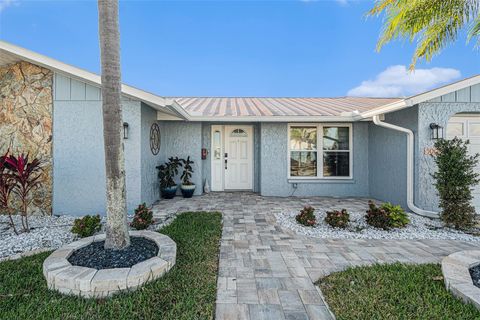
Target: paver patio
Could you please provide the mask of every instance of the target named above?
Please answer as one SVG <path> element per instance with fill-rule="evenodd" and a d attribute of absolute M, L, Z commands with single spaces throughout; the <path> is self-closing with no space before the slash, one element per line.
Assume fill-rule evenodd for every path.
<path fill-rule="evenodd" d="M 422 263 L 439 263 L 444 256 L 459 250 L 474 249 L 479 247 L 474 244 L 451 240 L 350 240 L 318 239 L 297 235 L 283 229 L 276 224 L 273 213 L 288 210 L 300 210 L 305 203 L 317 208 L 345 208 L 349 210 L 367 209 L 367 199 L 340 199 L 319 197 L 303 198 L 289 198 L 263 197 L 253 193 L 234 192 L 236 193 L 214 193 L 189 199 L 176 198 L 172 200 L 162 200 L 153 207 L 155 218 L 162 218 L 168 213 L 190 211 L 219 211 L 223 213 L 223 232 L 221 241 L 217 295 L 216 319 L 332 319 L 318 289 L 312 284 L 320 278 L 332 272 L 339 271 L 349 266 L 391 262 Z"/>

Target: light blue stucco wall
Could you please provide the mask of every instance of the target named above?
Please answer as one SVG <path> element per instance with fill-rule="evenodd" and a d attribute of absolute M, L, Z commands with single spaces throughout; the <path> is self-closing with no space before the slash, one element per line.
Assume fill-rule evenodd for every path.
<path fill-rule="evenodd" d="M 288 123 L 261 123 L 260 132 L 261 147 L 260 158 L 260 186 L 262 195 L 267 196 L 303 196 L 365 197 L 369 195 L 368 162 L 368 123 L 362 122 L 353 123 L 353 179 L 349 180 L 318 180 L 310 182 L 298 182 L 298 189 L 294 190 L 292 183 L 297 181 L 287 179 L 287 155 Z"/>
<path fill-rule="evenodd" d="M 158 172 L 156 166 L 160 165 L 162 160 L 164 159 L 164 155 L 160 152 L 156 155 L 153 154 L 150 147 L 150 131 L 153 124 L 157 123 L 157 111 L 143 103 L 141 105 L 141 201 L 149 205 L 157 201 L 160 197 L 159 188 Z M 163 149 L 161 145 L 159 149 Z"/>
<path fill-rule="evenodd" d="M 53 214 L 83 215 L 88 214 L 105 214 L 105 183 L 103 121 L 100 89 L 90 85 L 55 73 L 54 83 L 53 132 Z M 129 123 L 129 138 L 124 141 L 127 199 L 127 208 L 130 213 L 142 200 L 141 144 L 142 135 L 141 128 L 141 103 L 122 96 L 123 120 Z"/>
<path fill-rule="evenodd" d="M 406 134 L 389 129 L 380 127 L 371 122 L 369 124 L 369 176 L 370 196 L 375 199 L 391 202 L 395 204 L 400 204 L 403 208 L 407 208 L 407 161 L 406 152 L 407 138 Z M 418 107 L 406 109 L 385 115 L 385 122 L 408 128 L 414 132 L 417 142 L 418 122 Z"/>
<path fill-rule="evenodd" d="M 194 172 L 192 177 L 192 181 L 196 186 L 195 195 L 202 195 L 203 187 L 202 181 L 203 163 L 201 159 L 202 137 L 202 122 L 196 122 L 164 121 L 160 121 L 161 141 L 161 161 L 165 162 L 167 158 L 177 156 L 180 158 L 187 158 L 188 155 L 194 161 L 193 168 Z M 180 184 L 181 169 L 176 180 Z"/>
<path fill-rule="evenodd" d="M 54 101 L 54 122 L 53 139 L 54 143 L 53 152 L 54 157 L 53 208 L 54 214 L 63 214 L 82 215 L 87 214 L 105 214 L 105 176 L 102 107 L 100 101 Z M 130 101 L 122 101 L 124 121 L 129 122 L 129 139 L 124 141 L 127 195 L 127 206 L 130 213 L 141 200 L 140 144 L 140 102 Z"/>
<path fill-rule="evenodd" d="M 446 130 L 449 119 L 454 115 L 458 113 L 476 113 L 480 112 L 480 86 L 476 98 L 471 100 L 478 102 L 428 102 L 419 104 L 418 109 L 419 128 L 418 137 L 419 142 L 418 149 L 418 185 L 416 189 L 418 193 L 418 198 L 417 205 L 423 209 L 438 211 L 438 197 L 431 174 L 435 172 L 436 168 L 433 157 L 424 153 L 425 149 L 433 147 L 434 142 L 431 138 L 429 124 L 433 122 L 443 126 Z"/>

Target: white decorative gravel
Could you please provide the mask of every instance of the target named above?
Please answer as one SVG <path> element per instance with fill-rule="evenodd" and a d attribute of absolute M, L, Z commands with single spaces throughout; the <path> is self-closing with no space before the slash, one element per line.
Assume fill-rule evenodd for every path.
<path fill-rule="evenodd" d="M 350 223 L 346 229 L 334 228 L 327 224 L 324 220 L 326 214 L 326 210 L 316 209 L 315 213 L 317 221 L 316 225 L 312 227 L 307 227 L 298 223 L 294 218 L 299 212 L 287 212 L 275 213 L 276 221 L 284 228 L 289 229 L 298 234 L 319 238 L 340 239 L 427 239 L 458 240 L 473 242 L 480 242 L 480 236 L 476 236 L 452 229 L 443 227 L 442 222 L 437 219 L 431 219 L 408 213 L 410 222 L 405 228 L 392 229 L 388 231 L 375 228 L 367 224 L 365 220 L 365 212 L 353 212 L 349 211 L 350 217 Z"/>
<path fill-rule="evenodd" d="M 0 215 L 0 259 L 21 253 L 34 250 L 48 248 L 54 249 L 71 242 L 75 239 L 74 235 L 70 232 L 73 222 L 76 217 L 70 216 L 29 216 L 29 225 L 32 230 L 28 233 L 21 232 L 21 223 L 19 215 L 13 217 L 16 224 L 17 230 L 22 233 L 16 236 L 10 225 L 9 217 L 5 215 Z"/>
<path fill-rule="evenodd" d="M 13 216 L 19 235 L 16 235 L 10 225 L 10 220 L 8 216 L 4 215 L 0 215 L 0 261 L 8 257 L 16 256 L 25 252 L 44 249 L 56 249 L 64 245 L 72 242 L 78 239 L 76 235 L 70 232 L 75 219 L 81 217 L 64 215 L 60 216 L 29 216 L 28 219 L 31 230 L 29 233 L 22 232 L 20 216 Z M 154 224 L 148 227 L 148 230 L 156 230 L 171 223 L 175 219 L 175 214 L 171 214 L 159 219 L 155 219 Z M 129 223 L 133 220 L 133 215 L 128 215 L 127 219 Z M 105 217 L 102 217 L 102 224 L 105 224 Z"/>

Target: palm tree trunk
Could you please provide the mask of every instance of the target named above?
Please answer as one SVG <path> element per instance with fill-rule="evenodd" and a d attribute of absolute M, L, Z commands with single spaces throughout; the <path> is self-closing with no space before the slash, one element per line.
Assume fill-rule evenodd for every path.
<path fill-rule="evenodd" d="M 130 241 L 127 224 L 125 170 L 122 132 L 123 126 L 121 100 L 120 44 L 118 16 L 118 0 L 98 0 L 99 18 L 99 33 L 101 57 L 101 74 L 103 106 L 104 143 L 105 153 L 107 213 L 106 234 L 105 248 L 120 250 L 130 245 Z"/>

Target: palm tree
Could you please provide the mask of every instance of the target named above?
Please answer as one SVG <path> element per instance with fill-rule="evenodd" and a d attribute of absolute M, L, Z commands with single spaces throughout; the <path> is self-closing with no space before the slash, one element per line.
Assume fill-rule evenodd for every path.
<path fill-rule="evenodd" d="M 121 132 L 123 128 L 121 100 L 120 44 L 118 13 L 118 0 L 98 0 L 99 18 L 99 33 L 101 57 L 101 70 L 103 119 L 106 179 L 107 216 L 105 248 L 116 249 L 121 249 L 129 246 L 130 242 L 127 223 L 126 202 L 125 169 L 123 147 L 123 140 Z"/>
<path fill-rule="evenodd" d="M 375 6 L 369 11 L 367 15 L 372 16 L 377 16 L 384 13 L 385 17 L 383 28 L 377 46 L 378 52 L 387 43 L 398 38 L 408 39 L 411 43 L 418 37 L 418 42 L 411 61 L 410 70 L 414 69 L 418 59 L 424 59 L 429 62 L 434 55 L 438 53 L 450 43 L 455 41 L 458 37 L 461 30 L 468 29 L 468 41 L 475 37 L 478 46 L 478 38 L 480 34 L 480 18 L 479 14 L 480 0 L 377 0 Z"/>

